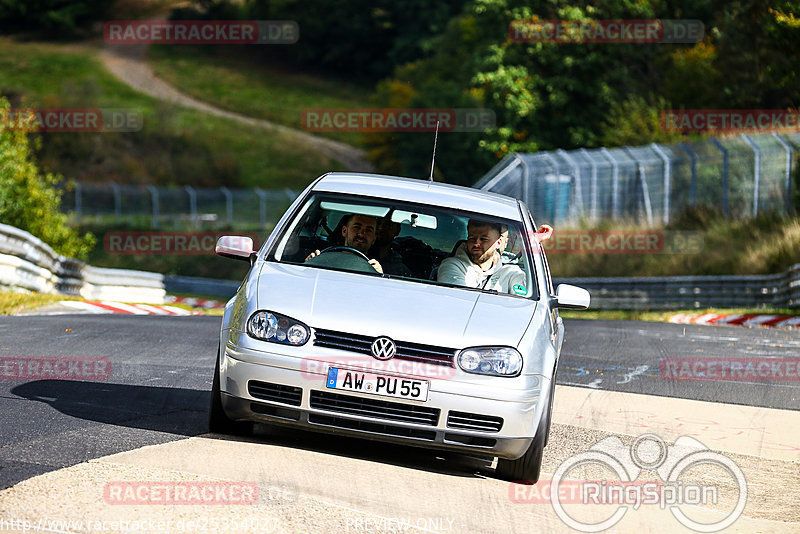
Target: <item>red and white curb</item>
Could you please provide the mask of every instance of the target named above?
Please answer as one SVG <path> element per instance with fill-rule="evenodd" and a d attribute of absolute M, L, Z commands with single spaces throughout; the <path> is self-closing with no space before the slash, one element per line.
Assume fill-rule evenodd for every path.
<path fill-rule="evenodd" d="M 789 327 L 800 327 L 800 316 L 795 316 L 748 314 L 719 314 L 710 313 L 701 315 L 695 314 L 677 314 L 671 317 L 668 322 L 682 324 L 721 325 L 752 326 L 758 326 L 784 328 Z"/>
<path fill-rule="evenodd" d="M 208 309 L 217 309 L 225 307 L 225 303 L 219 301 L 202 299 L 187 297 L 178 297 L 170 295 L 166 295 L 165 301 L 171 303 L 177 303 L 187 305 L 192 307 L 196 307 Z"/>
<path fill-rule="evenodd" d="M 131 304 L 109 301 L 60 301 L 58 304 L 84 312 L 99 314 L 121 314 L 144 315 L 163 315 L 179 316 L 195 315 L 192 311 L 172 306 L 163 305 Z"/>

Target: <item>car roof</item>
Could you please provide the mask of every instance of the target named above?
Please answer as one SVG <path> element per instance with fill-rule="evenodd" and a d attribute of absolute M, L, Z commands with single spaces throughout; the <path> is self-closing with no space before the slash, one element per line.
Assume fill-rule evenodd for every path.
<path fill-rule="evenodd" d="M 313 191 L 320 191 L 361 195 L 386 199 L 394 199 L 479 213 L 517 221 L 522 220 L 516 198 L 466 187 L 434 182 L 426 180 L 373 174 L 336 172 L 324 175 L 313 187 Z"/>

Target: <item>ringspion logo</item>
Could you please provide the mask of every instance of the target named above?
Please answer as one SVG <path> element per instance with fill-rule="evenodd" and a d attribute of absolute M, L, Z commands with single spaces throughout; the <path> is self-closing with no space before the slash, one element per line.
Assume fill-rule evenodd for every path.
<path fill-rule="evenodd" d="M 605 438 L 588 449 L 565 460 L 556 470 L 549 483 L 548 498 L 559 518 L 573 530 L 588 533 L 601 532 L 616 526 L 630 510 L 637 511 L 642 506 L 658 506 L 661 510 L 668 509 L 676 521 L 685 527 L 700 532 L 716 532 L 731 526 L 741 516 L 747 501 L 748 492 L 747 483 L 741 468 L 731 459 L 710 449 L 693 437 L 681 436 L 671 445 L 667 445 L 662 438 L 653 434 L 645 434 L 637 437 L 628 448 L 617 435 Z M 696 515 L 697 507 L 709 508 L 719 512 L 711 524 Z M 697 474 L 710 469 L 724 472 L 724 481 L 715 483 Z M 530 502 L 531 493 L 515 489 L 509 494 L 513 502 Z M 656 472 L 658 480 L 638 480 L 642 472 Z M 593 514 L 592 505 L 610 505 Z M 601 479 L 594 478 L 599 472 L 612 475 Z M 592 478 L 584 479 L 586 472 Z"/>

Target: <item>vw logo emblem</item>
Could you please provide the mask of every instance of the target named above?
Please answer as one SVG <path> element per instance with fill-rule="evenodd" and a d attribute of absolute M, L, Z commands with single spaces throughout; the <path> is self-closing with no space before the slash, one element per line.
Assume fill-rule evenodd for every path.
<path fill-rule="evenodd" d="M 383 360 L 391 359 L 396 354 L 396 346 L 393 340 L 384 336 L 376 339 L 371 346 L 371 353 L 376 359 Z"/>

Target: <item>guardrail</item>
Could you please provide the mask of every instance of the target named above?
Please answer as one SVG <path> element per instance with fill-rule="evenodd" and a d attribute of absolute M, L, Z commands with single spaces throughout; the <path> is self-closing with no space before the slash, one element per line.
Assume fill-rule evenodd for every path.
<path fill-rule="evenodd" d="M 234 295 L 241 282 L 194 277 L 173 276 L 141 271 L 93 267 L 76 260 L 56 254 L 49 246 L 27 232 L 5 224 L 0 224 L 0 285 L 47 293 L 62 293 L 81 296 L 88 299 L 163 303 L 166 292 L 198 294 L 228 298 Z M 591 293 L 592 309 L 619 309 L 652 310 L 719 308 L 783 308 L 800 307 L 800 263 L 794 265 L 785 273 L 765 275 L 579 278 L 554 279 L 554 284 L 567 283 L 586 288 Z"/>
<path fill-rule="evenodd" d="M 164 275 L 164 286 L 167 292 L 171 293 L 186 293 L 190 294 L 220 297 L 227 299 L 233 297 L 241 283 L 240 281 L 234 281 L 193 277 Z"/>
<path fill-rule="evenodd" d="M 576 285 L 587 289 L 591 295 L 591 309 L 602 309 L 656 310 L 718 308 L 781 308 L 800 307 L 800 264 L 795 264 L 786 273 L 763 275 L 649 277 L 570 278 L 554 279 L 554 284 L 564 283 Z"/>
<path fill-rule="evenodd" d="M 4 286 L 45 293 L 61 293 L 80 296 L 84 298 L 102 300 L 122 300 L 147 303 L 163 303 L 165 294 L 163 274 L 131 270 L 99 268 L 87 265 L 80 261 L 57 254 L 48 245 L 29 233 L 18 228 L 0 223 L 0 286 Z"/>

